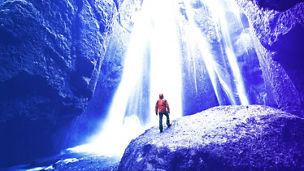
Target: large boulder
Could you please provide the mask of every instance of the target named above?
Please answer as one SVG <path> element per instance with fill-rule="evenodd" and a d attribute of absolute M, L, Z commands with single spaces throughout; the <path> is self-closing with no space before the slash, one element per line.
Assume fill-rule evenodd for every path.
<path fill-rule="evenodd" d="M 68 128 L 71 120 L 83 112 L 94 92 L 99 75 L 111 29 L 113 20 L 117 12 L 117 6 L 121 1 L 105 0 L 101 1 L 89 0 L 48 1 L 34 0 L 0 0 L 0 7 L 0 131 L 0 165 L 8 165 L 14 162 L 28 160 L 34 157 L 41 156 L 47 152 L 58 151 L 64 144 L 64 138 L 67 132 L 62 131 Z"/>
<path fill-rule="evenodd" d="M 159 133 L 157 126 L 150 129 L 132 141 L 126 149 L 119 165 L 119 170 L 234 170 L 293 169 L 304 169 L 304 119 L 299 117 L 270 107 L 254 105 L 252 106 L 223 106 L 215 107 L 193 115 L 180 118 L 173 122 L 170 128 L 165 129 L 163 133 Z"/>
<path fill-rule="evenodd" d="M 300 116 L 304 116 L 304 74 L 303 76 L 304 68 L 304 50 L 300 42 L 304 39 L 304 4 L 302 1 L 294 0 L 290 1 L 270 0 L 254 0 L 250 1 L 246 0 L 236 0 L 243 14 L 247 16 L 255 46 L 259 59 L 269 99 L 268 100 L 267 104 L 274 106 L 288 112 L 296 114 Z M 281 7 L 280 9 L 271 6 Z"/>

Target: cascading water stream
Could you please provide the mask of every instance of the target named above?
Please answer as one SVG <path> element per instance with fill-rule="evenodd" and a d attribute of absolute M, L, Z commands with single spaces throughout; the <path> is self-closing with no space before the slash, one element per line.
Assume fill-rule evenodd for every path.
<path fill-rule="evenodd" d="M 159 93 L 163 93 L 171 107 L 171 119 L 177 118 L 182 116 L 182 103 L 181 99 L 182 93 L 182 82 L 179 44 L 178 39 L 176 18 L 178 9 L 174 0 L 169 0 L 165 1 L 159 0 L 145 0 L 142 5 L 142 10 L 136 17 L 124 63 L 124 68 L 121 81 L 113 99 L 107 118 L 102 126 L 99 134 L 92 137 L 91 143 L 72 148 L 71 151 L 96 153 L 107 156 L 121 156 L 123 151 L 131 139 L 143 132 L 146 128 L 157 125 L 158 123 L 154 108 Z"/>
<path fill-rule="evenodd" d="M 151 67 L 150 74 L 150 94 L 151 114 L 154 115 L 152 123 L 157 123 L 158 117 L 155 117 L 155 113 L 154 108 L 159 93 L 163 93 L 165 97 L 168 101 L 171 108 L 171 120 L 182 116 L 182 102 L 181 98 L 182 94 L 182 83 L 181 62 L 180 45 L 177 27 L 178 13 L 179 13 L 177 4 L 175 0 L 165 0 L 167 1 L 159 0 L 147 0 L 152 15 L 151 18 L 151 22 L 153 22 L 153 29 L 151 33 L 151 41 L 150 39 L 151 47 L 151 56 L 150 63 Z"/>
<path fill-rule="evenodd" d="M 239 67 L 237 61 L 237 59 L 232 46 L 231 39 L 229 32 L 228 24 L 227 22 L 227 18 L 225 14 L 226 11 L 228 10 L 232 11 L 235 16 L 238 20 L 239 22 L 236 24 L 242 24 L 240 21 L 240 15 L 237 7 L 234 1 L 230 2 L 229 0 L 229 2 L 225 0 L 206 0 L 206 4 L 211 12 L 211 14 L 214 19 L 217 23 L 219 23 L 223 37 L 225 50 L 229 63 L 231 67 L 232 71 L 235 81 L 237 93 L 240 101 L 240 104 L 247 105 L 249 104 L 246 94 L 244 85 Z"/>
<path fill-rule="evenodd" d="M 193 61 L 198 60 L 192 58 L 199 57 L 203 58 L 208 74 L 216 96 L 218 101 L 220 105 L 224 104 L 222 99 L 218 83 L 222 86 L 224 90 L 227 94 L 231 103 L 236 104 L 231 87 L 229 85 L 229 78 L 225 78 L 225 74 L 222 72 L 222 68 L 220 67 L 211 51 L 211 46 L 206 38 L 207 36 L 203 33 L 194 20 L 194 15 L 192 9 L 191 11 L 190 3 L 186 1 L 185 4 L 185 10 L 187 15 L 188 21 L 188 25 L 185 26 L 185 42 L 187 49 L 187 59 Z M 194 55 L 195 51 L 199 51 L 200 55 Z M 189 68 L 196 68 L 195 63 Z M 197 71 L 192 71 L 195 72 Z"/>
<path fill-rule="evenodd" d="M 200 4 L 205 6 L 209 13 L 207 17 L 211 17 L 215 26 L 214 31 L 218 37 L 222 55 L 218 56 L 214 55 L 211 44 L 208 38 L 208 34 L 202 31 L 195 18 L 195 12 L 193 6 L 194 1 L 180 0 L 144 0 L 142 6 L 141 11 L 134 18 L 134 24 L 129 43 L 127 52 L 124 58 L 124 68 L 120 84 L 115 94 L 109 111 L 106 119 L 102 125 L 99 133 L 90 139 L 90 143 L 69 149 L 70 151 L 96 153 L 107 156 L 121 156 L 125 148 L 132 138 L 137 136 L 149 127 L 158 125 L 158 117 L 155 116 L 154 107 L 156 101 L 159 93 L 163 93 L 165 97 L 168 101 L 171 109 L 171 120 L 182 116 L 182 101 L 183 81 L 182 67 L 186 67 L 194 77 L 189 79 L 195 82 L 197 92 L 197 85 L 201 84 L 197 79 L 197 77 L 204 74 L 198 72 L 198 61 L 201 60 L 205 63 L 206 70 L 208 75 L 219 105 L 227 104 L 224 97 L 228 98 L 229 104 L 248 104 L 245 88 L 234 50 L 224 11 L 232 10 L 237 19 L 240 13 L 225 0 L 206 0 Z M 181 12 L 181 4 L 185 10 L 185 14 Z M 181 63 L 182 59 L 186 59 L 186 63 Z M 187 49 L 182 54 L 182 48 Z M 181 19 L 185 17 L 186 21 Z"/>
<path fill-rule="evenodd" d="M 228 24 L 229 20 L 226 16 L 226 13 L 231 12 L 233 13 L 233 17 L 237 19 L 236 24 L 243 28 L 240 18 L 240 13 L 234 1 L 220 0 L 206 0 L 204 1 L 182 1 L 184 7 L 187 20 L 187 25 L 184 26 L 184 45 L 186 48 L 186 56 L 189 70 L 193 73 L 193 80 L 195 81 L 195 85 L 199 84 L 196 80 L 197 71 L 194 70 L 198 67 L 196 62 L 191 61 L 198 61 L 199 57 L 203 59 L 209 77 L 217 99 L 220 105 L 227 104 L 225 101 L 223 96 L 227 97 L 229 101 L 229 104 L 241 104 L 246 105 L 250 103 L 247 97 L 240 69 L 239 68 L 236 55 L 235 55 L 230 33 L 230 29 Z M 211 18 L 213 27 L 212 31 L 216 33 L 216 34 L 222 55 L 215 55 L 212 49 L 211 41 L 207 39 L 207 33 L 203 31 L 195 17 L 195 6 L 200 6 L 200 5 L 205 7 L 207 12 L 206 18 Z M 195 54 L 199 51 L 199 55 Z M 231 71 L 232 74 L 228 73 Z"/>

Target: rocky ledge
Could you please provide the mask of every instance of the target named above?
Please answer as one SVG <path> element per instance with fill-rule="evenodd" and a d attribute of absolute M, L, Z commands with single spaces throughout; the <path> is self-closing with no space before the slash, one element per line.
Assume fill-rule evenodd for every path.
<path fill-rule="evenodd" d="M 159 133 L 157 126 L 150 129 L 132 141 L 126 149 L 119 166 L 119 170 L 218 170 L 269 169 L 304 169 L 304 119 L 299 117 L 270 107 L 254 105 L 252 106 L 222 106 L 209 109 L 194 115 L 183 117 L 173 122 L 172 127 L 165 129 L 163 133 Z"/>

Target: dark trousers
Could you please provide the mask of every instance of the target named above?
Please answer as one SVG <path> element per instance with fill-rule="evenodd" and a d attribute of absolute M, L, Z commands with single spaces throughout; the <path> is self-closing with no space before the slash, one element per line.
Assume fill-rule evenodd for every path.
<path fill-rule="evenodd" d="M 169 115 L 168 113 L 159 113 L 159 128 L 161 132 L 163 129 L 162 121 L 163 115 L 165 115 L 167 119 L 166 122 L 167 126 L 170 127 L 171 126 L 170 122 Z"/>

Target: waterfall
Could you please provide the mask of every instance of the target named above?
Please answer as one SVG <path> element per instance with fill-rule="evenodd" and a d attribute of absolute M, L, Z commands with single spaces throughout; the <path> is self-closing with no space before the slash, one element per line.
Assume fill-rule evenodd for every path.
<path fill-rule="evenodd" d="M 181 1 L 182 7 L 187 20 L 183 27 L 183 40 L 185 49 L 185 55 L 188 71 L 193 74 L 192 80 L 194 80 L 196 86 L 195 87 L 197 92 L 197 84 L 202 84 L 197 81 L 197 71 L 199 60 L 202 59 L 204 63 L 219 105 L 230 104 L 239 104 L 248 105 L 249 103 L 247 96 L 240 69 L 238 65 L 237 58 L 232 42 L 231 33 L 233 28 L 229 26 L 228 22 L 235 22 L 241 32 L 244 32 L 243 26 L 240 17 L 240 13 L 236 4 L 234 1 L 220 0 L 206 0 L 202 1 L 196 0 L 191 1 Z M 200 15 L 205 15 L 206 21 L 211 23 L 204 23 L 197 21 L 200 19 L 196 11 L 197 6 L 204 6 L 200 8 L 206 13 Z M 216 54 L 215 53 L 212 46 L 213 42 L 217 42 L 221 48 L 216 50 L 221 52 Z M 205 24 L 206 27 L 214 27 L 206 31 L 202 31 L 201 24 Z M 217 38 L 210 38 L 210 32 L 214 32 L 216 37 Z M 227 17 L 227 13 L 231 13 L 233 21 Z M 226 96 L 229 102 L 225 101 Z M 240 42 L 241 44 L 245 42 Z"/>
<path fill-rule="evenodd" d="M 225 12 L 227 11 L 231 11 L 238 20 L 235 24 L 242 25 L 242 23 L 240 19 L 240 15 L 235 1 L 219 0 L 206 0 L 206 4 L 211 12 L 211 14 L 214 20 L 219 23 L 220 28 L 223 36 L 224 42 L 225 52 L 226 52 L 229 63 L 232 70 L 233 76 L 235 80 L 236 88 L 239 97 L 240 103 L 240 104 L 247 105 L 249 104 L 245 91 L 245 88 L 237 61 L 237 59 L 232 46 L 232 41 L 229 32 L 231 28 L 228 27 L 228 21 Z"/>
<path fill-rule="evenodd" d="M 232 11 L 241 28 L 242 23 L 239 18 L 239 12 L 234 5 L 228 5 L 236 3 L 225 0 L 207 0 L 203 1 L 195 0 L 190 1 L 184 0 L 144 0 L 141 11 L 134 18 L 134 26 L 131 34 L 127 52 L 124 58 L 124 68 L 120 84 L 115 94 L 109 111 L 106 119 L 100 128 L 99 133 L 95 135 L 90 139 L 90 143 L 69 149 L 72 151 L 96 153 L 107 156 L 121 156 L 125 148 L 132 138 L 136 137 L 146 129 L 152 126 L 158 126 L 158 119 L 155 115 L 154 107 L 159 93 L 163 93 L 165 97 L 168 101 L 171 109 L 171 120 L 183 116 L 182 109 L 183 79 L 182 67 L 186 68 L 192 75 L 189 81 L 194 81 L 195 87 L 195 91 L 198 92 L 197 84 L 203 84 L 197 78 L 203 75 L 200 71 L 201 65 L 198 63 L 203 62 L 205 67 L 217 100 L 219 105 L 226 104 L 249 104 L 237 59 L 233 45 L 228 22 L 225 11 Z M 212 27 L 211 32 L 216 33 L 212 36 L 208 31 L 202 29 L 201 23 L 197 21 L 196 14 L 196 8 L 204 9 L 208 18 L 209 26 Z M 213 45 L 210 39 L 219 44 L 218 53 L 214 53 Z M 182 63 L 183 60 L 187 62 Z"/>
<path fill-rule="evenodd" d="M 178 9 L 174 0 L 145 0 L 142 5 L 142 11 L 135 17 L 134 26 L 131 35 L 130 41 L 126 55 L 124 58 L 124 67 L 121 81 L 115 94 L 107 117 L 98 134 L 91 138 L 91 143 L 72 148 L 71 151 L 96 153 L 108 156 L 121 156 L 123 151 L 130 141 L 149 127 L 158 125 L 158 119 L 155 115 L 154 107 L 160 93 L 163 93 L 171 108 L 170 118 L 174 119 L 182 116 L 182 84 L 180 54 L 176 18 Z"/>

